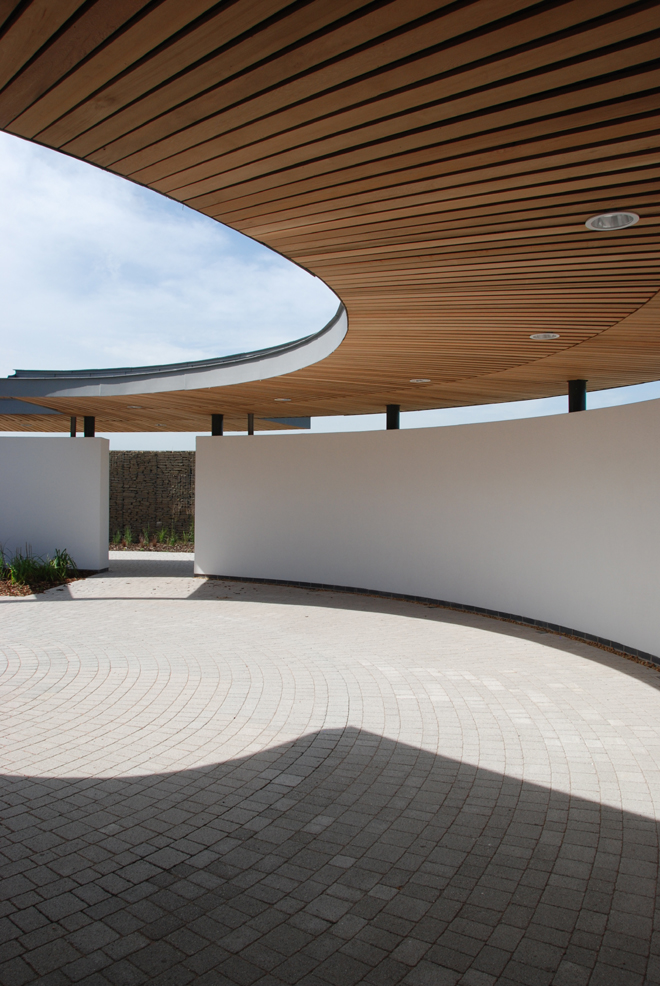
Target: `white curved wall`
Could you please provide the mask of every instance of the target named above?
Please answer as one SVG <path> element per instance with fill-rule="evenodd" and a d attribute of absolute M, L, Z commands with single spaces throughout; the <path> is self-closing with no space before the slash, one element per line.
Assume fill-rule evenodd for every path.
<path fill-rule="evenodd" d="M 660 455 L 660 400 L 638 404 L 550 417 L 432 429 L 315 435 L 200 438 L 197 443 L 196 572 L 334 584 L 438 598 L 563 625 L 654 654 L 660 654 Z"/>

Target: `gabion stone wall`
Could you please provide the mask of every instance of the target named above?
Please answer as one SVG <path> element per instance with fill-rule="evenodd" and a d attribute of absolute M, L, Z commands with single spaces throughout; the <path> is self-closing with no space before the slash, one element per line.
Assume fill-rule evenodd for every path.
<path fill-rule="evenodd" d="M 181 535 L 188 532 L 194 517 L 194 481 L 195 453 L 191 451 L 110 451 L 110 537 L 129 526 L 136 542 L 141 531 L 152 534 L 162 527 L 175 531 Z"/>

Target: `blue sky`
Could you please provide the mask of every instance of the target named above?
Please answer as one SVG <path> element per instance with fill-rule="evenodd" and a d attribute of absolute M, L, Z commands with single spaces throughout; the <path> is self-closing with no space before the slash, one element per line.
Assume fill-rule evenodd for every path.
<path fill-rule="evenodd" d="M 248 238 L 147 190 L 57 153 L 0 132 L 0 289 L 3 298 L 0 317 L 0 376 L 7 376 L 16 368 L 67 369 L 162 363 L 205 358 L 264 347 L 303 336 L 321 328 L 335 312 L 338 299 L 321 281 Z M 402 427 L 433 426 L 565 412 L 566 397 L 547 400 L 402 414 Z M 109 435 L 113 448 L 194 448 L 193 434 Z M 660 397 L 660 382 L 589 395 L 589 408 Z M 384 415 L 314 419 L 313 431 L 364 430 L 384 427 Z"/>

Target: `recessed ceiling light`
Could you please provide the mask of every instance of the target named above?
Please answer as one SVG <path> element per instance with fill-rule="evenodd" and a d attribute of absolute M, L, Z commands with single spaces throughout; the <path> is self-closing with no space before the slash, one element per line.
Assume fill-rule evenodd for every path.
<path fill-rule="evenodd" d="M 640 217 L 634 212 L 623 211 L 602 214 L 592 217 L 585 223 L 586 227 L 595 231 L 614 231 L 631 226 L 638 222 Z"/>
<path fill-rule="evenodd" d="M 289 402 L 292 400 L 288 398 L 284 398 L 280 397 L 281 398 L 275 398 L 274 400 L 278 402 Z"/>
<path fill-rule="evenodd" d="M 130 409 L 142 409 L 143 406 L 137 405 L 128 405 L 127 408 Z"/>
<path fill-rule="evenodd" d="M 411 380 L 410 378 L 410 383 L 418 384 L 431 382 L 430 378 L 412 378 Z"/>
<path fill-rule="evenodd" d="M 550 332 L 541 332 L 541 333 L 530 334 L 530 339 L 537 341 L 543 341 L 552 340 L 560 338 L 560 336 L 558 333 Z"/>

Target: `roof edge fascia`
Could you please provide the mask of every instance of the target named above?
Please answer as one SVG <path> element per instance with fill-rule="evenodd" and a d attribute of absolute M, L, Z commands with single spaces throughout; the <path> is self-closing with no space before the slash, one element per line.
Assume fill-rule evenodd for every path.
<path fill-rule="evenodd" d="M 264 350 L 207 360 L 148 367 L 133 367 L 105 370 L 51 371 L 16 371 L 14 376 L 0 379 L 0 397 L 11 397 L 20 399 L 53 397 L 60 398 L 130 396 L 231 386 L 286 375 L 323 360 L 339 346 L 349 328 L 346 307 L 341 303 L 334 316 L 319 332 L 295 341 Z"/>

